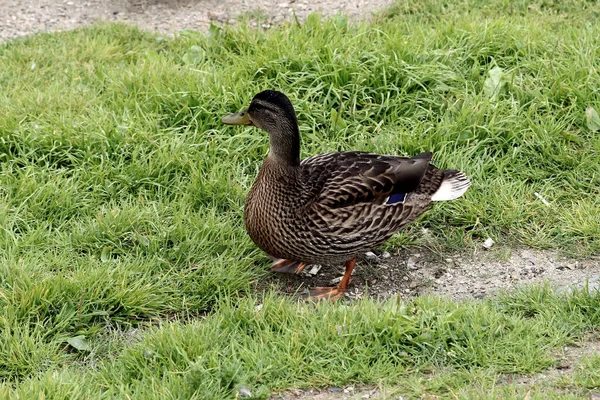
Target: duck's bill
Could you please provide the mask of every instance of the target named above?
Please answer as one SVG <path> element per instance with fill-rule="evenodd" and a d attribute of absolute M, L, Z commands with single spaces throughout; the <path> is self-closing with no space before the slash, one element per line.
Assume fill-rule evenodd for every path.
<path fill-rule="evenodd" d="M 248 114 L 245 110 L 243 111 L 238 113 L 234 113 L 229 115 L 222 118 L 222 123 L 229 125 L 252 125 L 252 123 L 250 119 L 249 118 Z"/>

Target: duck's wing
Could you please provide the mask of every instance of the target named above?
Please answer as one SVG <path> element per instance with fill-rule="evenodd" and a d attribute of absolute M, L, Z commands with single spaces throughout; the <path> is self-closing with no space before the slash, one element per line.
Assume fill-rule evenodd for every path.
<path fill-rule="evenodd" d="M 383 204 L 390 204 L 403 201 L 406 194 L 412 192 L 419 186 L 430 166 L 431 153 L 423 153 L 411 158 L 385 155 L 363 152 L 340 152 L 314 156 L 301 161 L 304 204 L 309 204 L 322 206 L 332 209 L 342 208 L 362 203 Z"/>

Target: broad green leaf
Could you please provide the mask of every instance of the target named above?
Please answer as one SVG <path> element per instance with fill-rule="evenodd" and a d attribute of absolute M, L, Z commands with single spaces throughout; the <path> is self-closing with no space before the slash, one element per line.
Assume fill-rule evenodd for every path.
<path fill-rule="evenodd" d="M 594 108 L 590 106 L 586 109 L 585 113 L 587 122 L 588 129 L 592 132 L 596 132 L 600 130 L 600 117 L 598 113 Z"/>
<path fill-rule="evenodd" d="M 139 238 L 139 242 L 145 247 L 149 247 L 150 242 L 148 238 L 140 235 Z"/>
<path fill-rule="evenodd" d="M 208 35 L 208 36 L 211 41 L 220 37 L 223 33 L 223 29 L 217 25 L 216 25 L 213 23 L 212 22 L 209 28 Z"/>
<path fill-rule="evenodd" d="M 194 45 L 186 52 L 182 58 L 185 63 L 189 65 L 196 65 L 203 61 L 205 57 L 205 52 L 200 46 Z"/>
<path fill-rule="evenodd" d="M 105 246 L 102 250 L 100 258 L 102 262 L 106 263 L 107 262 L 110 260 L 110 248 L 106 247 Z"/>
<path fill-rule="evenodd" d="M 507 76 L 500 67 L 496 66 L 488 72 L 488 77 L 484 83 L 484 89 L 485 93 L 489 96 L 491 100 L 495 100 L 506 82 L 506 78 Z"/>
<path fill-rule="evenodd" d="M 84 335 L 80 335 L 67 339 L 67 343 L 77 350 L 80 351 L 91 351 L 91 347 L 86 340 Z"/>

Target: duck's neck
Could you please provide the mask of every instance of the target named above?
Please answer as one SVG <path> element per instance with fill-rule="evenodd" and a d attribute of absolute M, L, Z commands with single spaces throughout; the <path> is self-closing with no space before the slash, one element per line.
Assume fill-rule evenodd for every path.
<path fill-rule="evenodd" d="M 298 166 L 300 163 L 300 139 L 299 130 L 297 124 L 292 121 L 281 121 L 274 134 L 269 131 L 270 145 L 269 157 L 275 161 L 288 166 Z"/>

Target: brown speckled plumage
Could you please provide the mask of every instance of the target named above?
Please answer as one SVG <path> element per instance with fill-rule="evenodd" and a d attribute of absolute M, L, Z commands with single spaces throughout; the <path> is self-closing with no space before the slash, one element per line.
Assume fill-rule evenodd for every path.
<path fill-rule="evenodd" d="M 446 179 L 460 197 L 469 185 L 468 179 L 459 171 L 441 170 L 430 164 L 431 153 L 425 153 L 409 158 L 352 151 L 318 155 L 299 161 L 300 140 L 295 112 L 286 96 L 276 91 L 265 91 L 256 95 L 247 111 L 224 118 L 225 123 L 255 125 L 269 132 L 271 147 L 245 202 L 244 218 L 247 231 L 256 245 L 273 257 L 306 263 L 330 265 L 346 262 L 384 242 L 402 227 L 413 221 L 429 207 L 435 194 Z M 392 202 L 390 196 L 399 196 L 403 200 Z"/>
<path fill-rule="evenodd" d="M 267 157 L 246 200 L 244 216 L 247 231 L 255 243 L 267 253 L 274 257 L 328 265 L 341 263 L 359 254 L 370 250 L 388 239 L 403 226 L 411 222 L 426 210 L 431 203 L 431 195 L 438 189 L 443 177 L 443 171 L 429 166 L 429 153 L 418 159 L 383 156 L 368 153 L 344 152 L 311 157 L 302 161 L 299 167 L 293 168 L 282 166 Z M 408 167 L 424 173 L 423 180 L 429 184 L 417 186 L 404 203 L 384 204 L 384 200 L 390 195 L 394 187 L 394 180 Z M 404 182 L 412 188 L 416 185 L 410 182 Z"/>

